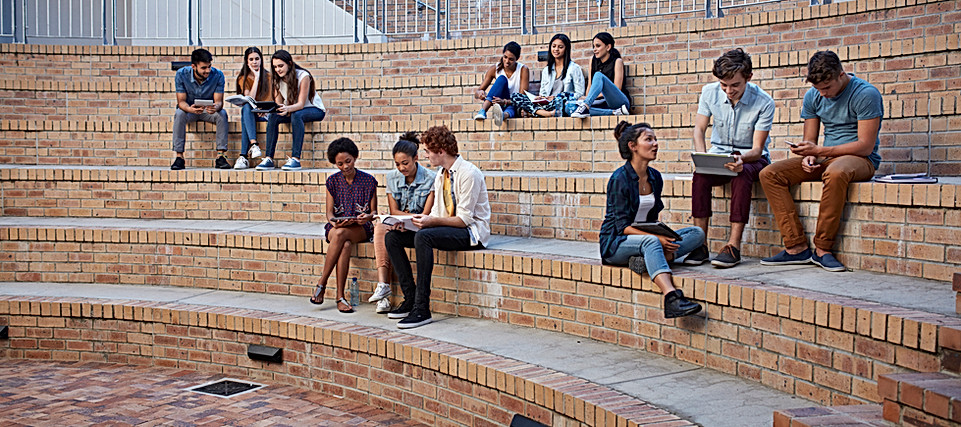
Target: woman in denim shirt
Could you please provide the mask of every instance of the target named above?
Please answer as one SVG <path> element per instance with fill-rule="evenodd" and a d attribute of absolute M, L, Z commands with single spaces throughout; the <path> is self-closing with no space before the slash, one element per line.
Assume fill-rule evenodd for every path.
<path fill-rule="evenodd" d="M 391 215 L 402 215 L 423 214 L 425 206 L 432 206 L 434 196 L 433 187 L 436 173 L 418 164 L 418 151 L 419 141 L 415 132 L 407 132 L 401 136 L 392 151 L 396 169 L 387 173 L 387 197 Z M 394 230 L 404 231 L 403 223 L 390 226 L 380 223 L 375 226 L 374 233 L 375 262 L 378 270 L 378 284 L 369 302 L 378 302 L 376 312 L 383 313 L 390 311 L 391 307 L 389 297 L 391 293 L 390 283 L 391 267 L 384 240 L 387 231 Z"/>
<path fill-rule="evenodd" d="M 678 242 L 671 238 L 647 233 L 631 226 L 634 222 L 657 222 L 659 213 L 664 207 L 661 197 L 663 183 L 660 173 L 648 164 L 657 157 L 658 143 L 655 133 L 649 124 L 641 123 L 633 125 L 621 120 L 614 131 L 621 157 L 628 162 L 613 173 L 608 183 L 606 213 L 600 232 L 600 245 L 602 262 L 606 264 L 627 265 L 635 272 L 640 274 L 646 271 L 664 295 L 665 319 L 695 314 L 701 310 L 701 306 L 686 299 L 680 290 L 675 289 L 668 261 L 684 256 L 703 244 L 705 236 L 700 227 L 688 227 L 677 231 L 682 240 Z"/>

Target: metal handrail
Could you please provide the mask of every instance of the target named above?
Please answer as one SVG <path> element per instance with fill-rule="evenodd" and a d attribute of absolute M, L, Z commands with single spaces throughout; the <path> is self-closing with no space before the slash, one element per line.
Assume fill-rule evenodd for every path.
<path fill-rule="evenodd" d="M 606 23 L 612 27 L 624 26 L 629 19 L 685 13 L 702 13 L 706 17 L 719 17 L 727 9 L 777 2 L 782 0 L 324 0 L 302 2 L 313 16 L 319 13 L 320 17 L 307 22 L 299 21 L 287 22 L 294 16 L 305 16 L 302 10 L 289 14 L 288 0 L 238 0 L 243 4 L 262 2 L 258 11 L 252 6 L 240 13 L 244 19 L 221 26 L 212 15 L 205 25 L 203 8 L 208 4 L 218 5 L 218 0 L 168 0 L 162 4 L 159 0 L 99 0 L 101 11 L 89 12 L 74 21 L 73 13 L 53 13 L 38 6 L 43 1 L 47 4 L 56 0 L 0 0 L 0 37 L 11 37 L 14 42 L 26 43 L 30 40 L 82 41 L 88 43 L 94 38 L 104 45 L 129 44 L 149 44 L 182 40 L 188 45 L 200 45 L 210 40 L 247 44 L 266 43 L 277 44 L 322 42 L 332 40 L 339 43 L 363 43 L 415 37 L 442 39 L 457 37 L 464 33 L 516 30 L 523 34 L 537 33 L 538 28 L 579 24 Z M 830 3 L 832 0 L 811 0 L 812 5 Z M 98 0 L 80 0 L 91 11 L 90 3 Z M 57 2 L 64 7 L 74 7 L 72 2 Z M 221 6 L 211 6 L 210 15 Z M 185 1 L 187 13 L 183 17 L 183 5 Z M 232 13 L 218 19 L 229 20 Z M 554 8 L 546 7 L 548 2 L 555 3 Z M 52 16 L 41 19 L 41 12 Z"/>

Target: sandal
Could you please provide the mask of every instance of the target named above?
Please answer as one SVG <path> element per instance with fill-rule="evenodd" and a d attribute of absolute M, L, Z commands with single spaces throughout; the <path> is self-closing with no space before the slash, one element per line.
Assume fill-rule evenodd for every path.
<path fill-rule="evenodd" d="M 326 285 L 320 285 L 315 291 L 313 295 L 310 299 L 310 303 L 319 305 L 323 304 L 325 295 Z"/>
<path fill-rule="evenodd" d="M 354 312 L 353 308 L 348 301 L 344 298 L 339 298 L 337 301 L 337 306 L 338 310 L 342 313 L 352 313 Z M 347 307 L 346 309 L 342 308 L 342 304 L 343 304 L 343 306 Z"/>

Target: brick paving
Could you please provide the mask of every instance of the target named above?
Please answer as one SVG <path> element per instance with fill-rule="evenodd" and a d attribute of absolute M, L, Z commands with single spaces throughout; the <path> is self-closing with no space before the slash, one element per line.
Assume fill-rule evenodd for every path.
<path fill-rule="evenodd" d="M 257 426 L 278 425 L 350 426 L 418 426 L 422 425 L 396 414 L 367 405 L 299 388 L 266 384 L 262 381 L 250 380 L 266 387 L 230 398 L 216 397 L 188 391 L 183 389 L 220 379 L 223 375 L 154 367 L 99 363 L 64 363 L 14 359 L 0 360 L 0 426 L 71 425 L 151 426 L 156 425 L 191 426 L 209 425 Z"/>

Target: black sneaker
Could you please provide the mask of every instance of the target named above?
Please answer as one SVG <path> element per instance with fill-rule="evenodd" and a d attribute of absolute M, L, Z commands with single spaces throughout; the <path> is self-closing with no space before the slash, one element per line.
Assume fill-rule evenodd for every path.
<path fill-rule="evenodd" d="M 694 266 L 702 264 L 709 259 L 710 252 L 705 244 L 693 250 L 691 253 L 689 253 L 682 263 L 685 265 L 690 265 Z"/>
<path fill-rule="evenodd" d="M 628 261 L 628 268 L 634 272 L 640 275 L 644 274 L 647 271 L 644 257 L 640 256 L 631 256 Z"/>
<path fill-rule="evenodd" d="M 685 298 L 681 290 L 676 290 L 664 296 L 664 315 L 667 319 L 692 315 L 698 313 L 702 308 L 700 304 L 691 301 Z"/>
<path fill-rule="evenodd" d="M 739 249 L 731 245 L 726 245 L 711 262 L 712 265 L 717 268 L 729 268 L 735 266 L 741 262 L 740 252 Z"/>
<path fill-rule="evenodd" d="M 413 306 L 413 302 L 409 301 L 405 299 L 403 303 L 395 309 L 390 311 L 387 315 L 388 319 L 404 319 L 409 315 L 412 310 Z"/>
<path fill-rule="evenodd" d="M 176 157 L 173 163 L 170 168 L 172 170 L 181 170 L 185 169 L 185 161 L 183 157 Z"/>
<path fill-rule="evenodd" d="M 398 328 L 403 329 L 415 328 L 421 326 L 432 323 L 432 320 L 430 312 L 425 310 L 415 310 L 397 324 Z"/>
<path fill-rule="evenodd" d="M 220 169 L 231 169 L 232 167 L 224 155 L 220 155 L 215 161 L 215 168 Z"/>

